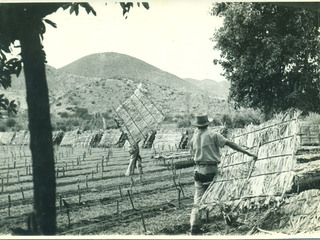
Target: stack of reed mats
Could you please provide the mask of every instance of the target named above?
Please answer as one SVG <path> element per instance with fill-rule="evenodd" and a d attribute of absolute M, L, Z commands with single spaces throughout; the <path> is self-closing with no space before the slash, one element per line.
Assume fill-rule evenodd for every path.
<path fill-rule="evenodd" d="M 181 130 L 169 129 L 160 129 L 157 133 L 155 139 L 153 143 L 153 148 L 158 152 L 160 152 L 166 150 L 172 151 L 177 149 L 181 140 L 182 136 L 182 134 Z"/>
<path fill-rule="evenodd" d="M 119 118 L 121 126 L 123 131 L 127 133 L 129 139 L 138 140 L 145 139 L 145 138 L 150 130 L 157 129 L 159 124 L 163 121 L 165 117 L 161 110 L 156 106 L 148 96 L 147 90 L 143 88 L 141 84 L 135 91 L 133 95 L 119 106 L 116 112 Z"/>
<path fill-rule="evenodd" d="M 212 210 L 216 205 L 223 204 L 229 206 L 236 206 L 241 210 L 245 208 L 252 208 L 252 202 L 257 207 L 261 207 L 269 202 L 266 200 L 271 196 L 283 199 L 289 194 L 313 188 L 320 188 L 320 178 L 313 177 L 320 174 L 320 153 L 319 142 L 315 140 L 317 137 L 309 138 L 314 140 L 306 141 L 304 140 L 310 135 L 310 131 L 305 131 L 307 123 L 297 113 L 290 117 L 289 115 L 279 116 L 273 120 L 257 126 L 249 126 L 234 133 L 231 139 L 240 145 L 247 145 L 249 151 L 257 153 L 258 157 L 256 161 L 251 157 L 233 150 L 227 147 L 226 151 L 219 166 L 219 173 L 215 178 L 204 195 L 202 201 L 203 206 Z M 315 131 L 316 127 L 308 127 L 313 131 L 311 136 L 315 135 Z M 319 126 L 317 134 L 319 139 Z M 309 159 L 301 162 L 301 159 Z M 304 146 L 312 144 L 315 146 Z"/>
<path fill-rule="evenodd" d="M 117 147 L 115 146 L 123 147 L 118 144 L 120 141 L 121 143 L 121 139 L 124 138 L 124 133 L 119 129 L 111 129 L 103 131 L 103 134 L 100 141 L 98 145 L 98 147 Z"/>

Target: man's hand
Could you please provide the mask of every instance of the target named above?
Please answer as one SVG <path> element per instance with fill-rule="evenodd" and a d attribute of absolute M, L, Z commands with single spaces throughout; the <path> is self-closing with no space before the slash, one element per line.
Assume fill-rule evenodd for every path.
<path fill-rule="evenodd" d="M 258 156 L 255 154 L 251 153 L 247 154 L 255 159 L 253 160 L 257 160 Z"/>

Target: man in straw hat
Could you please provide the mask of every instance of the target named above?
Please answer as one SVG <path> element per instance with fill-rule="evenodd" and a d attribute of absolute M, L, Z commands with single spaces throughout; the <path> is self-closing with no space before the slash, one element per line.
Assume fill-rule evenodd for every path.
<path fill-rule="evenodd" d="M 190 141 L 190 153 L 194 160 L 195 164 L 194 172 L 195 184 L 194 206 L 192 210 L 190 220 L 191 229 L 191 234 L 197 234 L 201 233 L 199 224 L 200 220 L 199 206 L 201 198 L 216 174 L 219 172 L 217 166 L 220 162 L 220 148 L 226 145 L 237 151 L 241 152 L 257 159 L 256 155 L 245 150 L 235 143 L 227 139 L 220 134 L 216 132 L 207 129 L 209 122 L 207 114 L 202 114 L 200 115 L 196 115 L 194 125 L 197 127 L 191 140 Z"/>

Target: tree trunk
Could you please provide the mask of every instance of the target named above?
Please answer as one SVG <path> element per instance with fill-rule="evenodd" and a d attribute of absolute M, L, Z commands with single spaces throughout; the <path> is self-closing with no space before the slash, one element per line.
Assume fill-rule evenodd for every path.
<path fill-rule="evenodd" d="M 55 208 L 56 192 L 55 173 L 53 149 L 50 115 L 49 101 L 45 70 L 44 57 L 45 56 L 37 29 L 33 24 L 25 24 L 27 29 L 24 29 L 24 35 L 20 37 L 21 47 L 21 52 L 24 65 L 24 70 L 26 82 L 26 89 L 28 109 L 30 137 L 30 148 L 32 156 L 33 168 L 34 200 L 34 212 L 36 219 L 36 224 L 40 234 L 49 235 L 54 235 L 56 232 L 56 212 Z"/>

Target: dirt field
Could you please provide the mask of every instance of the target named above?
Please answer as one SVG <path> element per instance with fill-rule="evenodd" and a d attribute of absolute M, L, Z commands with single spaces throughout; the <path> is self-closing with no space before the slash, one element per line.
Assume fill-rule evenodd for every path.
<path fill-rule="evenodd" d="M 59 235 L 70 235 L 105 234 L 109 235 L 146 234 L 185 234 L 189 228 L 188 222 L 192 204 L 193 188 L 192 166 L 178 169 L 173 168 L 176 163 L 187 160 L 185 159 L 175 159 L 171 161 L 159 161 L 149 158 L 155 153 L 149 149 L 142 149 L 141 153 L 143 160 L 143 173 L 141 177 L 137 172 L 132 178 L 124 176 L 128 163 L 129 155 L 126 150 L 114 148 L 112 150 L 99 148 L 86 149 L 80 148 L 56 147 L 55 152 L 56 161 L 57 193 L 56 205 L 57 209 L 57 226 Z M 32 211 L 32 202 L 33 192 L 31 159 L 28 147 L 8 146 L 0 146 L 1 155 L 0 164 L 1 182 L 0 213 L 3 217 L 0 226 L 0 234 L 11 234 L 11 227 L 17 227 L 26 228 L 27 215 Z M 175 154 L 176 152 L 162 153 L 164 154 Z M 64 201 L 68 204 L 68 209 L 65 205 Z"/>
<path fill-rule="evenodd" d="M 89 149 L 65 147 L 57 147 L 55 151 L 57 192 L 56 204 L 57 220 L 57 235 L 166 235 L 189 235 L 189 220 L 193 199 L 193 167 L 185 162 L 191 160 L 186 157 L 175 158 L 177 151 L 159 153 L 173 158 L 165 161 L 151 158 L 155 153 L 150 149 L 141 149 L 143 172 L 141 176 L 137 173 L 131 178 L 124 175 L 128 165 L 129 153 L 124 149 L 114 149 L 93 148 Z M 27 215 L 32 212 L 33 196 L 33 189 L 30 152 L 27 146 L 0 146 L 0 173 L 1 179 L 0 212 L 1 216 L 0 225 L 0 235 L 12 234 L 11 228 L 27 228 Z M 202 213 L 202 236 L 229 236 L 254 234 L 255 236 L 264 235 L 273 236 L 274 234 L 308 232 L 310 229 L 301 229 L 301 219 L 295 223 L 293 215 L 287 216 L 281 214 L 275 204 L 266 209 L 244 212 L 231 224 L 227 224 L 221 212 Z M 312 231 L 318 230 L 318 224 L 310 226 Z M 289 229 L 283 231 L 284 226 Z M 260 225 L 256 224 L 263 219 Z"/>

